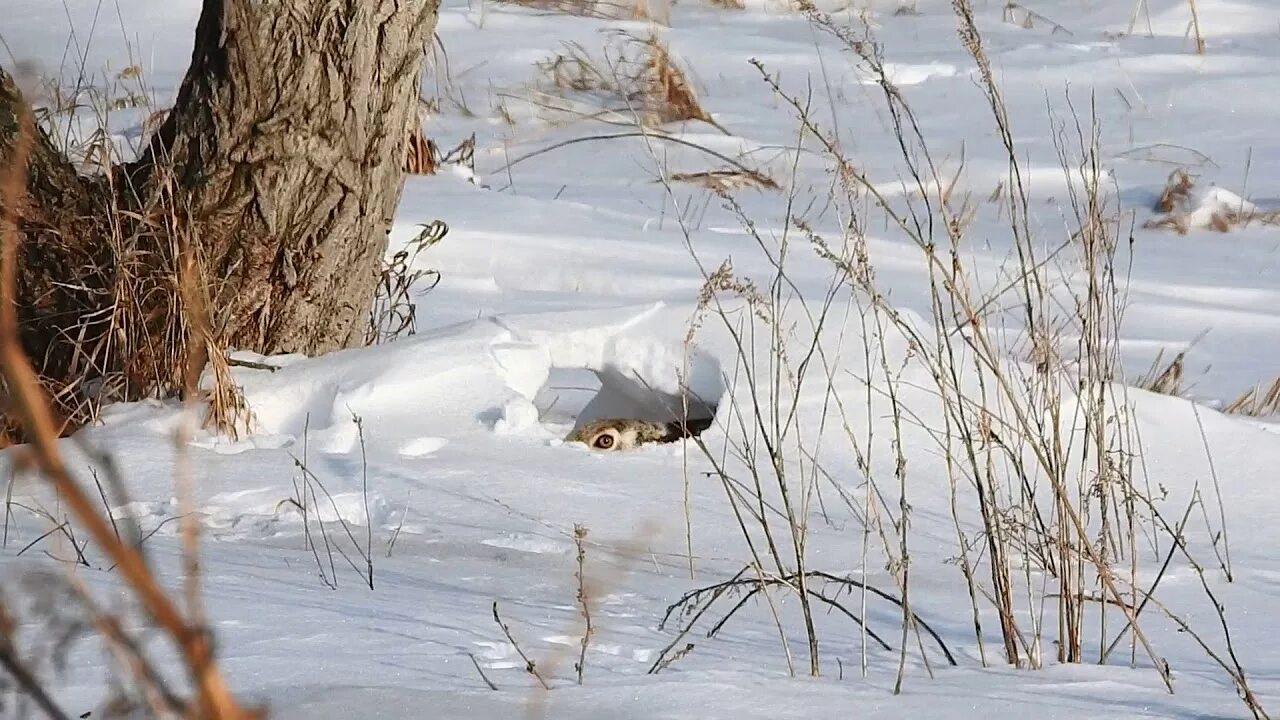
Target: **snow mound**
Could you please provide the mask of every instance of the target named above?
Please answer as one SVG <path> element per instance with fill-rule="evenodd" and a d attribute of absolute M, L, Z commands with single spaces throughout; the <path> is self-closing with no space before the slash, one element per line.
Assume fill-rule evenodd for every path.
<path fill-rule="evenodd" d="M 491 431 L 500 435 L 530 435 L 550 439 L 564 432 L 563 424 L 607 417 L 671 420 L 687 412 L 691 418 L 711 418 L 724 391 L 720 364 L 713 356 L 685 342 L 686 315 L 661 303 L 645 306 L 564 314 L 499 316 L 456 325 L 373 348 L 350 350 L 306 361 L 290 357 L 287 363 L 264 361 L 280 367 L 274 371 L 236 367 L 235 374 L 254 417 L 254 438 L 269 439 L 272 446 L 285 446 L 306 437 L 309 446 L 325 454 L 347 454 L 359 449 L 362 435 L 393 443 L 402 456 L 428 456 L 468 432 Z M 554 394 L 565 371 L 576 372 L 589 390 L 575 406 L 559 405 Z M 219 448 L 223 453 L 260 447 L 264 442 L 242 442 Z"/>

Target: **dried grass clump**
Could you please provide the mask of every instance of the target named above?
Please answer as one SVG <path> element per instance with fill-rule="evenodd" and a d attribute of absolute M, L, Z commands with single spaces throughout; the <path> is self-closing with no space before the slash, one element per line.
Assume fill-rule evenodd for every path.
<path fill-rule="evenodd" d="M 574 16 L 608 20 L 629 20 L 654 22 L 670 26 L 670 0 L 498 0 L 502 2 L 528 8 Z"/>
<path fill-rule="evenodd" d="M 211 346 L 213 333 L 196 334 L 192 320 L 208 308 L 191 306 L 192 298 L 207 295 L 198 257 L 192 259 L 194 272 L 186 275 L 180 266 L 183 247 L 196 248 L 183 202 L 164 178 L 152 178 L 156 191 L 138 204 L 139 192 L 127 172 L 126 159 L 103 132 L 77 143 L 67 135 L 54 138 L 48 124 L 57 114 L 87 108 L 97 114 L 98 125 L 106 128 L 113 103 L 108 89 L 84 88 L 69 92 L 53 88 L 41 97 L 75 97 L 76 106 L 51 105 L 36 113 L 6 76 L 0 76 L 0 107 L 16 109 L 14 115 L 0 111 L 0 130 L 18 128 L 25 114 L 31 131 L 19 135 L 27 145 L 23 185 L 0 196 L 0 206 L 20 216 L 26 240 L 14 249 L 18 259 L 14 295 L 23 345 L 35 364 L 43 388 L 51 400 L 58 434 L 67 434 L 96 421 L 101 407 L 108 402 L 182 394 L 193 349 L 214 363 L 213 384 L 208 390 L 213 405 L 205 418 L 208 424 L 233 436 L 248 425 L 248 414 L 228 372 L 217 369 L 225 359 L 224 349 Z M 20 164 L 21 148 L 0 141 L 0 171 Z M 0 410 L 0 430 L 16 439 L 25 439 L 9 409 Z M 28 190 L 47 200 L 38 206 L 28 199 Z M 126 210 L 125 206 L 141 204 L 142 210 Z M 120 78 L 135 79 L 128 71 Z M 67 158 L 82 158 L 74 165 Z"/>
<path fill-rule="evenodd" d="M 1179 352 L 1168 364 L 1161 368 L 1161 363 L 1165 355 L 1163 349 L 1157 356 L 1149 370 L 1137 381 L 1137 387 L 1151 392 L 1178 397 L 1182 396 L 1186 389 L 1184 383 L 1184 362 L 1186 351 Z"/>
<path fill-rule="evenodd" d="M 474 159 L 475 137 L 474 133 L 469 137 L 447 152 L 442 152 L 434 140 L 428 138 L 420 128 L 413 128 L 409 132 L 406 144 L 406 155 L 403 168 L 408 175 L 435 175 L 443 165 L 457 165 L 474 171 Z"/>
<path fill-rule="evenodd" d="M 604 48 L 603 56 L 597 59 L 576 43 L 564 43 L 565 51 L 539 65 L 551 88 L 561 94 L 572 93 L 588 95 L 602 113 L 614 113 L 635 118 L 644 126 L 654 127 L 669 123 L 694 120 L 707 123 L 727 134 L 726 130 L 704 109 L 685 70 L 676 61 L 666 44 L 655 33 L 642 37 L 620 31 Z"/>
<path fill-rule="evenodd" d="M 1268 384 L 1261 384 L 1247 391 L 1223 408 L 1223 412 L 1227 414 L 1235 414 L 1253 417 L 1262 417 L 1276 415 L 1280 415 L 1280 375 Z"/>
<path fill-rule="evenodd" d="M 607 63 L 599 62 L 579 43 L 566 41 L 562 43 L 564 51 L 545 61 L 538 63 L 538 67 L 547 78 L 551 87 L 557 90 L 581 93 L 599 93 L 607 95 L 617 95 L 625 98 L 629 97 L 621 78 L 609 71 Z"/>
<path fill-rule="evenodd" d="M 1206 190 L 1199 190 L 1193 177 L 1182 168 L 1171 173 L 1165 186 L 1153 208 L 1160 215 L 1145 222 L 1144 227 L 1150 229 L 1170 229 L 1180 234 L 1185 234 L 1193 229 L 1208 229 L 1218 232 L 1226 233 L 1254 222 L 1270 225 L 1280 224 L 1280 211 L 1262 209 L 1252 203 L 1223 189 L 1211 187 Z"/>
<path fill-rule="evenodd" d="M 435 175 L 438 169 L 440 153 L 434 142 L 427 137 L 420 126 L 416 126 L 410 129 L 406 144 L 406 155 L 404 163 L 404 171 L 409 174 L 418 175 Z"/>
<path fill-rule="evenodd" d="M 651 34 L 646 40 L 637 40 L 645 49 L 646 62 L 644 74 L 638 78 L 638 84 L 644 88 L 645 112 L 658 120 L 660 124 L 690 120 L 697 120 L 719 127 L 701 105 L 685 73 L 675 62 L 667 46 L 655 35 Z"/>
<path fill-rule="evenodd" d="M 437 219 L 431 223 L 422 225 L 418 235 L 384 264 L 378 284 L 366 334 L 366 344 L 373 345 L 416 333 L 416 307 L 410 292 L 422 281 L 426 281 L 426 288 L 419 288 L 419 292 L 428 292 L 435 288 L 442 276 L 434 269 L 414 269 L 415 262 L 422 252 L 439 243 L 449 231 L 447 224 Z"/>
<path fill-rule="evenodd" d="M 1160 213 L 1171 213 L 1179 211 L 1186 212 L 1190 210 L 1191 192 L 1194 186 L 1194 182 L 1189 173 L 1182 169 L 1177 169 L 1170 174 L 1165 187 L 1157 201 L 1154 210 Z"/>

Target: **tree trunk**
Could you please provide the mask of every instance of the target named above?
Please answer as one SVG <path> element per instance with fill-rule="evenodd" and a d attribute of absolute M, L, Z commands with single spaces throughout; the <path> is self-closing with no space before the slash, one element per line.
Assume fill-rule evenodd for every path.
<path fill-rule="evenodd" d="M 210 288 L 215 326 L 229 346 L 265 352 L 321 353 L 361 343 L 390 225 L 403 188 L 402 156 L 410 122 L 417 122 L 417 102 L 424 50 L 434 31 L 438 0 L 206 0 L 197 29 L 192 62 L 174 108 L 154 140 L 147 163 L 153 165 L 170 158 L 177 184 L 186 192 L 197 245 L 216 286 Z"/>
<path fill-rule="evenodd" d="M 75 416 L 88 379 L 112 386 L 115 400 L 177 389 L 188 323 L 178 289 L 178 248 L 187 242 L 201 263 L 212 338 L 221 346 L 267 353 L 296 352 L 314 355 L 362 343 L 391 222 L 403 188 L 402 162 L 408 127 L 417 120 L 419 84 L 425 49 L 435 30 L 437 0 L 204 0 L 191 63 L 174 107 L 137 162 L 96 177 L 79 176 L 42 131 L 34 138 L 24 200 L 0 197 L 0 207 L 17 202 L 21 227 L 17 301 L 24 345 L 66 412 Z M 22 101 L 11 78 L 0 68 L 0 173 L 8 166 L 16 146 Z"/>

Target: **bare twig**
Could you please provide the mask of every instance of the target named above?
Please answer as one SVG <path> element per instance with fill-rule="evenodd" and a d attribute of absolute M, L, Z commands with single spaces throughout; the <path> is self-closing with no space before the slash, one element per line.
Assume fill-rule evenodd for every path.
<path fill-rule="evenodd" d="M 509 628 L 501 619 L 499 615 L 497 600 L 492 603 L 492 612 L 493 618 L 502 630 L 504 634 L 520 656 L 525 661 L 525 670 L 536 679 L 543 689 L 550 691 L 551 687 L 539 671 L 534 661 L 529 658 L 514 638 Z"/>
<path fill-rule="evenodd" d="M 580 643 L 580 652 L 578 660 L 575 664 L 577 683 L 582 684 L 586 661 L 586 655 L 590 641 L 594 633 L 590 605 L 591 596 L 586 583 L 585 568 L 585 561 L 586 555 L 584 542 L 588 531 L 586 527 L 575 523 L 574 530 L 577 568 L 575 574 L 578 583 L 577 594 L 577 599 L 584 623 L 583 633 Z"/>
<path fill-rule="evenodd" d="M 468 657 L 470 658 L 478 673 L 490 690 L 497 691 L 500 689 L 487 676 L 482 667 L 473 653 L 468 653 Z"/>

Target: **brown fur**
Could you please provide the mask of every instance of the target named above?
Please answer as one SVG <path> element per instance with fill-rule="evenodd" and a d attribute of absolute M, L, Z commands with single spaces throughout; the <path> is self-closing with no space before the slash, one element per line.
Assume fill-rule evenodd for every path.
<path fill-rule="evenodd" d="M 691 419 L 685 422 L 659 422 L 618 418 L 591 421 L 571 432 L 566 438 L 566 442 L 582 442 L 592 449 L 602 451 L 627 450 L 647 444 L 674 442 L 683 438 L 696 436 L 712 425 L 713 419 Z"/>

